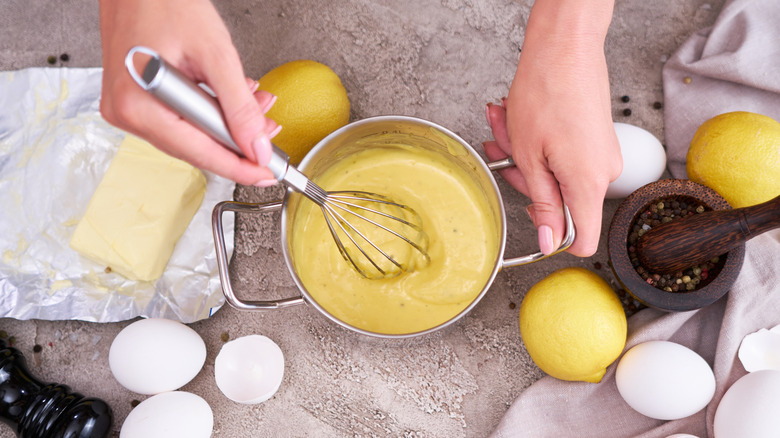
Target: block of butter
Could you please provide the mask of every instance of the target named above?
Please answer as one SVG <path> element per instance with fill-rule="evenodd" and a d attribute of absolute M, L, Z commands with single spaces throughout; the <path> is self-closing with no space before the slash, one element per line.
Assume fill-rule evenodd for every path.
<path fill-rule="evenodd" d="M 188 226 L 199 207 L 205 194 L 206 180 L 201 171 L 182 161 L 168 156 L 148 143 L 129 134 L 123 141 L 89 203 L 85 214 L 79 222 L 70 241 L 70 246 L 82 255 L 132 280 L 153 281 L 161 276 L 173 252 L 175 245 Z"/>

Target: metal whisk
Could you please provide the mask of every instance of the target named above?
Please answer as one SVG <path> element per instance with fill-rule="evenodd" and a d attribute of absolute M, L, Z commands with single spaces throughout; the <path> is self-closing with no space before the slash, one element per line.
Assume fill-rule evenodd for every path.
<path fill-rule="evenodd" d="M 377 194 L 359 191 L 340 191 L 326 192 L 289 163 L 289 155 L 273 145 L 273 154 L 268 166 L 277 180 L 308 198 L 320 207 L 330 232 L 342 256 L 359 274 L 369 279 L 390 278 L 429 262 L 428 247 L 428 237 L 422 229 L 420 216 L 409 207 Z M 180 115 L 207 133 L 240 156 L 244 155 L 230 135 L 223 118 L 222 112 L 215 98 L 161 58 L 159 54 L 149 48 L 137 46 L 128 51 L 125 61 L 126 67 L 136 83 Z M 134 56 L 137 52 L 151 57 L 140 76 L 135 68 Z"/>

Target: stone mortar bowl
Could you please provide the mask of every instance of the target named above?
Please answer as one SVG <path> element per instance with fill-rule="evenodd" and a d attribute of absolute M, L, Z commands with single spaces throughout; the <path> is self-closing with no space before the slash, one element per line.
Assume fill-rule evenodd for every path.
<path fill-rule="evenodd" d="M 645 185 L 628 196 L 619 206 L 611 221 L 608 236 L 608 254 L 611 268 L 622 287 L 640 302 L 650 307 L 668 311 L 689 311 L 709 305 L 723 296 L 729 291 L 739 273 L 744 260 L 745 248 L 744 243 L 721 256 L 716 272 L 701 283 L 697 289 L 692 291 L 668 292 L 647 283 L 637 272 L 630 259 L 628 247 L 629 235 L 640 214 L 645 211 L 653 204 L 663 200 L 694 200 L 713 210 L 731 209 L 729 203 L 713 190 L 689 180 L 677 179 L 665 179 Z"/>

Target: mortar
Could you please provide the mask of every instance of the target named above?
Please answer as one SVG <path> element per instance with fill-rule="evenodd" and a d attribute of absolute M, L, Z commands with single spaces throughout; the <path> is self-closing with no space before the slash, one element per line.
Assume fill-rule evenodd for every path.
<path fill-rule="evenodd" d="M 628 253 L 628 238 L 639 215 L 652 205 L 664 199 L 695 200 L 712 210 L 722 210 L 731 208 L 727 201 L 712 189 L 689 180 L 679 179 L 665 179 L 648 184 L 635 191 L 622 202 L 616 211 L 610 224 L 608 236 L 608 250 L 610 265 L 614 274 L 624 289 L 642 303 L 648 306 L 667 311 L 688 311 L 707 306 L 725 295 L 736 280 L 744 260 L 745 248 L 744 243 L 720 257 L 719 270 L 705 281 L 701 287 L 692 291 L 668 292 L 649 284 L 637 273 Z"/>

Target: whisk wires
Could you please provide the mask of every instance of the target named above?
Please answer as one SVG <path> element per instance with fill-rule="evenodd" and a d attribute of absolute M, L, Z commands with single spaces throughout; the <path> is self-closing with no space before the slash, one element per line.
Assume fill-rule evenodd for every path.
<path fill-rule="evenodd" d="M 336 191 L 327 193 L 325 202 L 320 205 L 330 232 L 341 254 L 353 267 L 356 271 L 366 278 L 373 279 L 391 278 L 429 263 L 430 258 L 427 252 L 428 237 L 422 229 L 420 216 L 406 205 L 400 204 L 380 195 L 359 191 Z M 392 245 L 392 241 L 404 243 L 402 247 Z M 413 249 L 416 255 L 403 250 L 409 248 Z"/>

